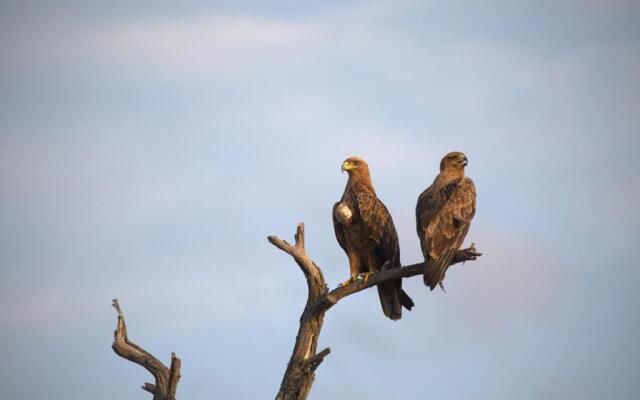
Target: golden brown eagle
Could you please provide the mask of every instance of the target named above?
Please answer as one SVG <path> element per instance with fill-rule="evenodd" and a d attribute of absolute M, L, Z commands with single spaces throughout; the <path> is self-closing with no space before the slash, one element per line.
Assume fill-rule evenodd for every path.
<path fill-rule="evenodd" d="M 390 214 L 385 206 L 377 197 L 372 184 L 367 163 L 359 157 L 350 157 L 342 165 L 342 172 L 347 171 L 349 176 L 341 201 L 335 204 L 333 208 L 333 219 L 335 232 L 337 240 L 348 256 L 350 267 L 350 282 L 356 279 L 359 274 L 364 274 L 366 279 L 370 273 L 374 273 L 391 268 L 401 268 L 398 237 Z M 402 306 L 410 310 L 414 304 L 410 297 L 402 289 L 402 279 L 397 279 L 377 286 L 381 304 L 384 314 L 392 320 L 400 320 L 402 313 Z"/>
<path fill-rule="evenodd" d="M 450 152 L 441 160 L 439 173 L 431 186 L 420 194 L 416 207 L 416 217 L 417 231 L 425 260 L 424 283 L 433 290 L 438 283 L 444 289 L 442 284 L 446 271 L 452 262 L 456 253 L 460 248 L 466 236 L 476 209 L 476 194 L 475 187 L 471 179 L 465 176 L 464 170 L 468 162 L 467 158 L 462 152 Z"/>

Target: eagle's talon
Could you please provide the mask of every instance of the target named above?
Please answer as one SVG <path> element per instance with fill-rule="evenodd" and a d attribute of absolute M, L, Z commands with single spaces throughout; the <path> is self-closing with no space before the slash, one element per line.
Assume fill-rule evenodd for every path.
<path fill-rule="evenodd" d="M 347 280 L 343 282 L 339 283 L 339 285 L 337 286 L 341 287 L 346 286 L 354 282 L 358 279 L 358 276 L 352 276 Z"/>
<path fill-rule="evenodd" d="M 366 273 L 359 274 L 359 276 L 357 277 L 361 278 L 364 284 L 368 284 L 367 283 L 369 279 L 370 275 L 374 274 L 370 272 Z"/>

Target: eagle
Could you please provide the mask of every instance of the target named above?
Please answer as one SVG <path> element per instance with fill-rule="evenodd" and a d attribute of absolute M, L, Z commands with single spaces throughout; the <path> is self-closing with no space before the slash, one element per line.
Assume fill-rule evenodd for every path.
<path fill-rule="evenodd" d="M 350 157 L 343 162 L 341 169 L 348 172 L 349 177 L 342 198 L 333 208 L 333 219 L 335 234 L 338 242 L 348 256 L 350 268 L 350 278 L 346 283 L 354 282 L 361 273 L 365 280 L 373 273 L 392 268 L 401 268 L 398 236 L 391 215 L 385 206 L 377 197 L 373 187 L 367 163 L 359 157 Z M 402 315 L 402 306 L 410 310 L 414 304 L 410 297 L 402 290 L 402 278 L 377 285 L 378 292 L 384 315 L 393 320 L 399 320 Z"/>
<path fill-rule="evenodd" d="M 416 207 L 416 223 L 417 231 L 425 261 L 423 276 L 424 282 L 432 291 L 438 283 L 444 291 L 443 281 L 447 270 L 451 264 L 456 253 L 462 245 L 476 211 L 476 191 L 473 181 L 465 175 L 465 168 L 468 163 L 467 157 L 461 152 L 455 152 L 447 153 L 442 159 L 440 165 L 440 172 L 435 179 L 432 185 L 422 192 L 418 199 Z"/>

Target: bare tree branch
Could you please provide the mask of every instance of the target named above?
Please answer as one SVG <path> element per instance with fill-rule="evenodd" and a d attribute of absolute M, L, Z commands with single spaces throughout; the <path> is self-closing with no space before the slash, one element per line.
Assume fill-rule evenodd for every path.
<path fill-rule="evenodd" d="M 337 303 L 338 301 L 347 296 L 388 281 L 399 278 L 408 278 L 417 275 L 422 275 L 424 271 L 424 262 L 423 262 L 397 268 L 391 269 L 370 275 L 366 281 L 362 280 L 358 280 L 347 285 L 339 287 L 331 291 L 319 302 L 317 306 L 329 308 Z M 469 248 L 461 250 L 457 252 L 451 265 L 463 262 L 474 260 L 483 254 L 477 252 L 473 243 Z"/>
<path fill-rule="evenodd" d="M 168 368 L 155 357 L 128 339 L 127 330 L 125 320 L 117 299 L 113 299 L 112 304 L 118 315 L 117 325 L 114 335 L 114 341 L 112 347 L 116 354 L 145 368 L 155 377 L 155 384 L 145 383 L 141 388 L 153 394 L 153 400 L 175 400 L 175 394 L 180 375 L 181 360 L 172 352 L 171 368 Z"/>
<path fill-rule="evenodd" d="M 315 378 L 315 371 L 329 353 L 331 349 L 327 348 L 316 354 L 317 344 L 326 311 L 343 298 L 368 288 L 387 281 L 399 278 L 406 278 L 423 274 L 424 268 L 424 263 L 419 263 L 370 275 L 366 281 L 358 280 L 329 291 L 320 269 L 310 258 L 307 254 L 304 247 L 304 223 L 299 223 L 295 236 L 295 245 L 291 245 L 285 241 L 274 236 L 268 236 L 269 242 L 281 250 L 292 256 L 303 272 L 307 281 L 308 289 L 308 295 L 307 302 L 300 318 L 300 325 L 295 345 L 281 384 L 276 400 L 302 400 L 306 399 Z M 473 244 L 468 249 L 458 250 L 452 264 L 474 260 L 483 254 L 477 252 Z"/>
<path fill-rule="evenodd" d="M 317 344 L 326 311 L 343 298 L 381 283 L 398 278 L 405 278 L 423 274 L 424 263 L 415 264 L 370 275 L 366 281 L 358 280 L 329 291 L 320 269 L 306 253 L 305 247 L 304 224 L 297 225 L 294 245 L 274 236 L 267 237 L 270 243 L 293 257 L 303 273 L 307 282 L 308 290 L 308 298 L 300 319 L 300 325 L 294 348 L 275 400 L 306 400 L 315 378 L 315 371 L 331 351 L 328 347 L 317 353 Z M 169 368 L 148 352 L 128 339 L 126 323 L 117 299 L 113 299 L 113 305 L 118 315 L 117 326 L 112 347 L 116 354 L 147 369 L 155 377 L 155 384 L 145 383 L 141 388 L 153 395 L 153 400 L 175 400 L 176 390 L 180 377 L 181 360 L 172 352 L 171 363 Z M 473 260 L 480 255 L 472 244 L 470 248 L 458 251 L 452 264 Z"/>
<path fill-rule="evenodd" d="M 317 357 L 316 352 L 318 337 L 323 323 L 324 311 L 318 312 L 312 312 L 313 305 L 317 304 L 326 294 L 328 290 L 321 271 L 318 267 L 308 256 L 304 247 L 304 223 L 297 226 L 295 237 L 295 245 L 291 245 L 285 241 L 273 236 L 267 237 L 270 243 L 292 256 L 303 272 L 307 281 L 308 289 L 308 296 L 306 306 L 301 316 L 299 329 L 295 345 L 277 397 L 278 400 L 305 399 L 310 391 L 315 375 L 314 371 L 322 361 L 324 357 Z M 330 350 L 326 349 L 321 353 L 328 354 Z"/>

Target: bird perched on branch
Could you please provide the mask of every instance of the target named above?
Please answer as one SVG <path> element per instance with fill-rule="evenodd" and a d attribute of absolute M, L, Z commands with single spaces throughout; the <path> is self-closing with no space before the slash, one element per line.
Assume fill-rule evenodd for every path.
<path fill-rule="evenodd" d="M 476 209 L 476 194 L 475 187 L 471 179 L 465 176 L 465 168 L 468 163 L 467 157 L 461 152 L 451 152 L 444 156 L 440 164 L 440 172 L 435 179 L 432 185 L 420 194 L 416 207 L 416 217 L 417 231 L 425 260 L 424 283 L 433 290 L 438 283 L 444 291 L 442 282 L 445 277 L 445 273 L 452 262 L 456 253 L 460 248 L 466 236 Z"/>
<path fill-rule="evenodd" d="M 370 274 L 391 268 L 401 268 L 398 236 L 390 214 L 385 206 L 377 197 L 373 187 L 367 163 L 363 159 L 356 157 L 351 157 L 343 162 L 341 169 L 347 172 L 349 176 L 341 201 L 335 204 L 333 208 L 333 218 L 335 234 L 340 245 L 348 256 L 350 268 L 350 278 L 346 283 L 354 282 L 360 274 L 366 280 Z M 410 297 L 402 290 L 402 278 L 377 285 L 377 287 L 383 311 L 386 316 L 393 320 L 400 319 L 402 314 L 402 306 L 410 310 L 414 304 Z"/>

